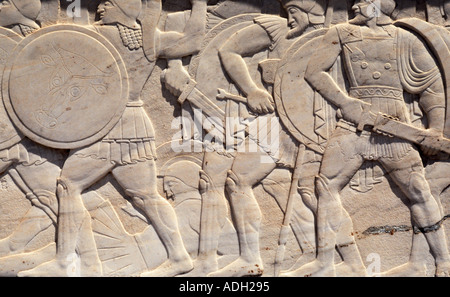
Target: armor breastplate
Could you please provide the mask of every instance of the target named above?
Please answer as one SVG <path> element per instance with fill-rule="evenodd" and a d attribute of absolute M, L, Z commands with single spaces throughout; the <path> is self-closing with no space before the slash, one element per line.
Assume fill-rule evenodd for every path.
<path fill-rule="evenodd" d="M 342 40 L 345 66 L 350 87 L 349 93 L 351 97 L 360 99 L 368 103 L 372 104 L 372 112 L 381 112 L 398 118 L 403 121 L 408 121 L 406 106 L 403 99 L 403 87 L 398 73 L 399 67 L 397 56 L 397 30 L 393 29 L 389 30 L 389 35 L 370 37 L 363 36 L 360 29 L 351 28 L 352 32 L 352 38 Z"/>

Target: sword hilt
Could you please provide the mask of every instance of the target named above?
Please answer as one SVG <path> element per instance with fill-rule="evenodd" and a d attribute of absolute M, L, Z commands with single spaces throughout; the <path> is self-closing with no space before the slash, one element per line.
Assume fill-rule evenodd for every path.
<path fill-rule="evenodd" d="M 186 100 L 197 85 L 197 82 L 191 78 L 183 90 L 181 95 L 179 96 L 177 101 L 181 104 L 183 104 Z"/>
<path fill-rule="evenodd" d="M 363 110 L 361 114 L 360 120 L 358 121 L 357 130 L 358 132 L 362 132 L 367 125 L 373 126 L 375 125 L 376 117 L 376 115 L 374 120 L 374 115 L 371 111 L 371 106 L 369 105 L 363 105 Z"/>
<path fill-rule="evenodd" d="M 220 100 L 231 100 L 242 103 L 247 103 L 247 98 L 238 95 L 232 94 L 220 88 L 218 89 L 218 93 L 216 98 Z"/>

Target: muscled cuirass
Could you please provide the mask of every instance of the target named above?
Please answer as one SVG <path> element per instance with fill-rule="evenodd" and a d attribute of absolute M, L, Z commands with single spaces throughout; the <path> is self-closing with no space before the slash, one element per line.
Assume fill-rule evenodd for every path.
<path fill-rule="evenodd" d="M 397 29 L 392 26 L 387 26 L 383 34 L 364 36 L 363 31 L 359 26 L 344 26 L 340 31 L 344 59 L 346 72 L 350 87 L 349 96 L 360 99 L 371 104 L 373 112 L 381 112 L 398 118 L 401 120 L 406 120 L 405 105 L 403 98 L 403 88 L 398 72 L 399 68 L 397 46 Z"/>

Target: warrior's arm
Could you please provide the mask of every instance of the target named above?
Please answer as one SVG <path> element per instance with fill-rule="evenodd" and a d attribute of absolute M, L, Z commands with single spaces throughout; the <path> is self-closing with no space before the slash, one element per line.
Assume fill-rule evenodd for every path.
<path fill-rule="evenodd" d="M 189 74 L 186 70 L 184 66 L 181 58 L 177 58 L 173 59 L 168 59 L 167 64 L 168 68 L 164 70 L 162 78 L 164 82 L 167 89 L 175 96 L 180 96 L 183 90 L 191 78 Z M 178 12 L 170 14 L 167 17 L 165 28 L 165 31 L 183 32 L 186 26 L 186 23 L 188 19 L 188 13 L 190 12 L 184 11 L 186 12 Z"/>
<path fill-rule="evenodd" d="M 204 38 L 206 27 L 206 22 L 207 0 L 193 0 L 191 15 L 186 25 L 184 32 L 181 33 L 177 32 L 160 32 L 160 40 L 159 57 L 169 59 L 178 58 L 191 55 L 197 53 L 200 49 L 201 44 Z"/>
<path fill-rule="evenodd" d="M 346 120 L 359 125 L 365 107 L 370 105 L 358 99 L 348 96 L 345 91 L 341 89 L 329 73 L 329 71 L 336 61 L 342 51 L 342 47 L 337 30 L 331 29 L 324 37 L 321 45 L 312 57 L 309 63 L 305 74 L 305 78 L 320 95 L 340 109 L 342 117 Z"/>
<path fill-rule="evenodd" d="M 219 51 L 219 55 L 223 66 L 231 78 L 245 95 L 247 98 L 247 103 L 251 110 L 258 113 L 270 113 L 274 111 L 273 100 L 271 95 L 264 89 L 259 88 L 252 78 L 248 68 L 243 58 L 246 56 L 251 56 L 270 46 L 272 42 L 270 37 L 264 29 L 260 25 L 255 24 L 241 30 L 231 36 Z"/>
<path fill-rule="evenodd" d="M 221 48 L 219 51 L 219 55 L 222 63 L 227 73 L 240 89 L 246 96 L 254 91 L 258 90 L 259 88 L 253 80 L 243 57 L 251 56 L 260 51 L 271 46 L 271 40 L 268 34 L 261 26 L 255 24 L 238 31 L 232 35 Z"/>
<path fill-rule="evenodd" d="M 342 48 L 338 34 L 336 30 L 331 29 L 324 37 L 320 46 L 313 56 L 311 58 L 305 74 L 305 78 L 312 86 L 315 89 L 326 99 L 338 107 L 340 107 L 347 102 L 349 98 L 341 88 L 337 84 L 328 72 L 335 63 L 340 54 L 341 54 Z"/>

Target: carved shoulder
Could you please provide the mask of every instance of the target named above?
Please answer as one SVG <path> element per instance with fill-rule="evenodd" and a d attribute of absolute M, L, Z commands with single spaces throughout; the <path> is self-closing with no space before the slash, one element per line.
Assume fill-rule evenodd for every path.
<path fill-rule="evenodd" d="M 338 25 L 335 27 L 338 33 L 341 43 L 343 44 L 360 41 L 362 40 L 362 36 L 361 27 L 359 26 L 354 25 L 350 24 L 340 24 L 342 25 Z"/>

